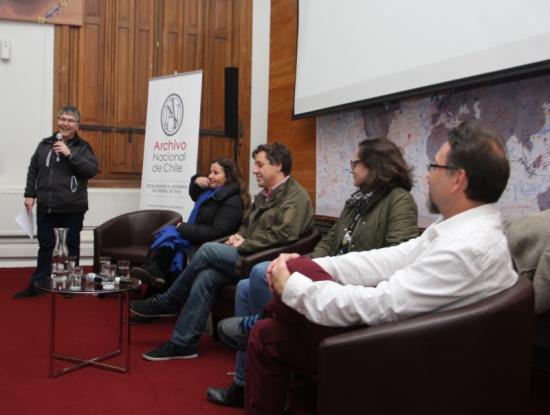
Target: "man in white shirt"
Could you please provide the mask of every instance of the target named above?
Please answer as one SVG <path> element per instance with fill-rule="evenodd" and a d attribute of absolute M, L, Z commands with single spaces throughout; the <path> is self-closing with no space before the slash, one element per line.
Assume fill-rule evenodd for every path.
<path fill-rule="evenodd" d="M 394 247 L 310 260 L 294 254 L 283 254 L 273 262 L 267 274 L 275 296 L 268 308 L 274 316 L 257 322 L 250 336 L 247 351 L 247 380 L 245 392 L 246 414 L 282 414 L 284 410 L 288 373 L 293 370 L 316 373 L 319 343 L 326 337 L 364 325 L 376 325 L 410 318 L 425 313 L 455 308 L 474 303 L 514 285 L 517 280 L 502 227 L 500 214 L 494 205 L 504 190 L 509 176 L 509 166 L 502 140 L 474 125 L 465 123 L 453 129 L 428 168 L 431 210 L 436 213 L 442 216 L 419 237 Z"/>

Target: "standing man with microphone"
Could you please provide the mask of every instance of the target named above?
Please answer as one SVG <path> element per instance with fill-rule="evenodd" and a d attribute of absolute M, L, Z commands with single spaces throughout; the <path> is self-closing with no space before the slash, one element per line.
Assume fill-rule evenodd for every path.
<path fill-rule="evenodd" d="M 23 290 L 15 293 L 12 298 L 17 299 L 35 297 L 41 294 L 34 286 L 35 282 L 49 277 L 51 273 L 51 258 L 55 243 L 54 227 L 68 228 L 67 243 L 70 256 L 76 256 L 78 261 L 80 249 L 80 234 L 83 224 L 84 215 L 88 207 L 87 182 L 98 173 L 98 163 L 90 145 L 77 134 L 81 115 L 75 106 L 64 106 L 59 111 L 57 117 L 58 132 L 40 142 L 31 159 L 28 169 L 24 200 L 25 209 L 30 215 L 36 200 L 37 206 L 37 237 L 39 244 L 36 268 L 30 279 L 28 286 Z"/>

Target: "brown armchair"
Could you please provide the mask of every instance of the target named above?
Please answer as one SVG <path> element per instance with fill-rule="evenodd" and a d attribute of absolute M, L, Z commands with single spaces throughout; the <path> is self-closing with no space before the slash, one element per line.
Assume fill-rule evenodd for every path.
<path fill-rule="evenodd" d="M 515 286 L 476 304 L 449 311 L 434 313 L 405 321 L 357 330 L 325 339 L 320 345 L 317 413 L 321 415 L 330 414 L 391 414 L 454 415 L 524 414 L 528 412 L 529 399 L 530 351 L 533 329 L 533 291 L 531 283 L 526 278 L 520 278 Z"/>
<path fill-rule="evenodd" d="M 131 261 L 132 266 L 143 264 L 146 258 L 155 233 L 164 226 L 169 225 L 173 225 L 182 221 L 181 215 L 174 211 L 162 210 L 142 210 L 134 212 L 125 213 L 109 220 L 94 229 L 94 259 L 93 266 L 94 272 L 99 272 L 99 257 L 104 256 L 109 256 L 115 261 L 121 259 L 126 259 Z"/>
<path fill-rule="evenodd" d="M 242 257 L 237 267 L 237 271 L 241 276 L 245 277 L 249 275 L 251 270 L 254 265 L 263 261 L 273 260 L 280 254 L 286 252 L 293 253 L 306 254 L 312 252 L 315 246 L 321 238 L 321 233 L 314 227 L 311 232 L 292 244 L 267 249 Z M 218 291 L 216 301 L 211 311 L 214 334 L 216 338 L 216 333 L 217 323 L 224 318 L 234 316 L 235 291 L 236 285 L 228 285 L 221 287 Z"/>

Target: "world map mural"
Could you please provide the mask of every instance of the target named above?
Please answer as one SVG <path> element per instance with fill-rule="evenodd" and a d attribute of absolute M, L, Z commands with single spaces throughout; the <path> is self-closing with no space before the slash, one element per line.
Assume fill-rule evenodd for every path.
<path fill-rule="evenodd" d="M 349 169 L 349 161 L 353 156 L 358 142 L 366 138 L 387 137 L 403 148 L 406 161 L 414 168 L 414 186 L 412 192 L 419 208 L 419 226 L 427 226 L 436 218 L 427 210 L 428 188 L 426 178 L 426 165 L 433 160 L 436 152 L 445 141 L 449 130 L 466 120 L 475 118 L 485 127 L 498 133 L 505 139 L 511 164 L 511 176 L 504 194 L 498 203 L 499 208 L 505 216 L 550 208 L 550 74 L 523 80 L 509 82 L 456 92 L 450 91 L 363 109 L 317 117 L 317 175 L 316 214 L 335 217 L 339 215 L 345 201 L 354 190 Z"/>

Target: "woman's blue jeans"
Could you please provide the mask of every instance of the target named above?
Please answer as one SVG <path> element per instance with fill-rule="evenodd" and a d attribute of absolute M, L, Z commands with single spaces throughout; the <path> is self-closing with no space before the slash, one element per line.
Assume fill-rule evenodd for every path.
<path fill-rule="evenodd" d="M 241 280 L 237 285 L 235 303 L 235 316 L 242 317 L 262 313 L 265 307 L 272 298 L 272 294 L 268 287 L 267 281 L 265 277 L 266 271 L 271 261 L 266 261 L 256 264 L 252 269 L 249 278 Z M 246 351 L 237 351 L 235 374 L 234 379 L 234 383 L 240 385 L 244 385 L 246 369 L 245 363 L 246 359 Z"/>

